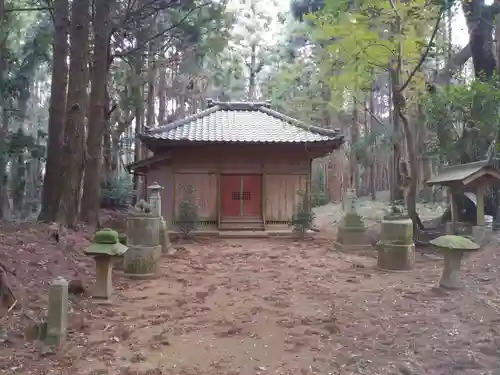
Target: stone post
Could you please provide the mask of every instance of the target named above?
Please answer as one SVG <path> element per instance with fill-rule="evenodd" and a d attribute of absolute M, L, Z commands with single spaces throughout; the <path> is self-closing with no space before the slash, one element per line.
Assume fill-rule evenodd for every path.
<path fill-rule="evenodd" d="M 396 271 L 408 271 L 414 269 L 415 257 L 415 247 L 413 241 L 413 224 L 411 219 L 407 218 L 399 218 L 397 219 L 386 219 L 382 221 L 381 239 L 377 245 L 378 255 L 378 268 L 383 270 Z"/>
<path fill-rule="evenodd" d="M 48 345 L 61 345 L 66 339 L 67 334 L 68 296 L 68 281 L 61 277 L 55 278 L 50 285 L 49 292 L 48 312 L 47 319 L 47 333 L 44 341 Z"/>
<path fill-rule="evenodd" d="M 94 292 L 92 297 L 99 299 L 109 299 L 111 296 L 113 291 L 112 278 L 112 258 L 109 256 L 96 256 L 94 258 L 96 266 L 96 283 Z"/>
<path fill-rule="evenodd" d="M 170 241 L 168 233 L 168 229 L 165 221 L 162 216 L 161 205 L 161 198 L 160 191 L 164 188 L 155 182 L 147 188 L 152 191 L 149 198 L 149 203 L 152 208 L 152 214 L 156 216 L 160 217 L 160 230 L 159 232 L 160 242 L 159 242 L 162 248 L 162 253 L 166 254 L 172 249 L 172 245 Z"/>

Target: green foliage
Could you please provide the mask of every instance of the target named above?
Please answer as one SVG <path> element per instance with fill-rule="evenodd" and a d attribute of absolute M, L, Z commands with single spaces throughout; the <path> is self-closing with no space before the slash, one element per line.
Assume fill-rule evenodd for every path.
<path fill-rule="evenodd" d="M 346 90 L 356 94 L 364 90 L 370 90 L 374 76 L 387 71 L 390 64 L 401 62 L 402 81 L 406 79 L 407 74 L 418 65 L 427 42 L 430 25 L 436 20 L 438 12 L 436 6 L 432 6 L 425 0 L 417 0 L 409 2 L 380 0 L 372 1 L 365 0 L 356 3 L 356 7 L 351 7 L 350 0 L 326 0 L 324 9 L 308 17 L 314 24 L 311 36 L 315 42 L 324 44 L 326 50 L 324 66 L 331 70 L 333 65 L 336 74 L 332 75 L 329 83 L 336 92 L 339 105 L 344 105 Z M 422 74 L 418 73 L 413 80 L 412 88 L 422 87 L 424 82 Z M 398 29 L 398 20 L 401 25 Z"/>
<path fill-rule="evenodd" d="M 476 161 L 486 158 L 486 150 L 491 142 L 498 134 L 500 119 L 499 105 L 500 101 L 500 91 L 496 82 L 483 82 L 475 79 L 470 85 L 451 85 L 433 94 L 421 97 L 422 107 L 425 115 L 423 119 L 434 137 L 430 137 L 429 152 L 443 163 L 455 164 L 464 161 Z"/>
<path fill-rule="evenodd" d="M 101 184 L 101 195 L 100 204 L 102 208 L 123 208 L 128 206 L 132 201 L 134 194 L 133 186 L 132 181 L 128 175 L 123 176 L 119 176 L 115 179 L 111 179 Z"/>
<path fill-rule="evenodd" d="M 312 209 L 311 201 L 307 193 L 302 191 L 297 191 L 300 198 L 299 202 L 296 207 L 294 214 L 290 221 L 289 225 L 293 227 L 293 231 L 304 235 L 308 230 L 312 228 L 315 217 L 315 215 Z"/>
<path fill-rule="evenodd" d="M 199 206 L 196 202 L 195 192 L 195 188 L 191 185 L 186 185 L 182 187 L 183 197 L 179 204 L 179 212 L 177 220 L 177 224 L 182 233 L 186 236 L 197 229 L 200 223 L 199 214 Z"/>

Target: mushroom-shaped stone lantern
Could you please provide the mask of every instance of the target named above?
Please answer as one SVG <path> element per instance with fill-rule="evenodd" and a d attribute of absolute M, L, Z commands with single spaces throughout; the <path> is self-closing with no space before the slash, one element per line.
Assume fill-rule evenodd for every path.
<path fill-rule="evenodd" d="M 113 258 L 124 254 L 128 248 L 119 242 L 119 237 L 118 232 L 106 228 L 95 233 L 92 243 L 84 252 L 86 255 L 93 256 L 96 264 L 96 283 L 93 298 L 109 299 L 112 293 L 112 262 Z"/>
<path fill-rule="evenodd" d="M 430 241 L 428 242 L 432 245 L 440 249 L 440 250 L 444 255 L 444 266 L 442 276 L 439 285 L 444 288 L 449 289 L 461 289 L 463 285 L 460 279 L 460 271 L 462 258 L 465 252 L 470 252 L 479 250 L 480 246 L 466 237 L 454 235 L 444 235 Z"/>

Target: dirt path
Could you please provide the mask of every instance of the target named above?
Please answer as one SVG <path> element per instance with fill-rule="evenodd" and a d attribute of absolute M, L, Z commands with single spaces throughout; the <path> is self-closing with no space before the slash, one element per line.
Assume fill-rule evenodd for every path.
<path fill-rule="evenodd" d="M 187 245 L 177 259 L 163 259 L 161 277 L 155 280 L 139 281 L 129 289 L 121 291 L 112 306 L 100 306 L 79 326 L 72 326 L 68 345 L 57 355 L 40 358 L 25 356 L 20 368 L 1 371 L 6 374 L 78 374 L 82 375 L 225 374 L 322 374 L 493 374 L 500 369 L 500 336 L 498 304 L 500 294 L 497 269 L 500 265 L 495 249 L 489 248 L 466 261 L 464 278 L 468 286 L 464 291 L 447 294 L 434 288 L 440 275 L 441 259 L 419 255 L 416 269 L 410 273 L 384 274 L 373 269 L 375 259 L 329 251 L 326 243 L 315 240 L 300 243 L 286 240 L 234 240 Z M 26 345 L 18 354 L 29 349 Z"/>

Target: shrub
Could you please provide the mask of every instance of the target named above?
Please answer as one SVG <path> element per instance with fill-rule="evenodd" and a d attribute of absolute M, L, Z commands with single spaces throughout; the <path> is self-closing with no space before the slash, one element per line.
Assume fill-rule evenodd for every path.
<path fill-rule="evenodd" d="M 313 208 L 325 205 L 329 203 L 328 197 L 327 196 L 325 192 L 317 192 L 311 194 L 311 207 Z"/>
<path fill-rule="evenodd" d="M 293 226 L 293 231 L 304 235 L 306 231 L 312 228 L 315 215 L 312 211 L 311 201 L 306 192 L 298 191 L 300 198 L 299 202 L 296 207 L 294 214 L 290 222 L 290 226 Z"/>
<path fill-rule="evenodd" d="M 128 176 L 122 176 L 124 175 L 111 179 L 110 179 L 101 184 L 101 195 L 100 204 L 101 208 L 110 208 L 114 209 L 127 207 L 132 201 L 134 194 L 132 179 Z"/>
<path fill-rule="evenodd" d="M 197 229 L 199 225 L 200 221 L 199 216 L 199 207 L 196 201 L 195 194 L 195 188 L 191 185 L 187 185 L 182 187 L 183 197 L 179 204 L 179 213 L 177 221 L 179 228 L 184 235 L 187 236 L 193 231 Z"/>

